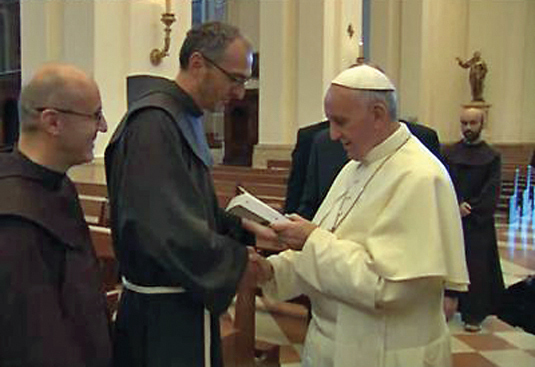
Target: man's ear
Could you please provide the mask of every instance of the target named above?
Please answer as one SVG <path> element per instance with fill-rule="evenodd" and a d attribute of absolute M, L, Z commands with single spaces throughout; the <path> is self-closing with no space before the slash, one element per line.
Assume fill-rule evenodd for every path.
<path fill-rule="evenodd" d="M 42 129 L 50 135 L 54 136 L 58 136 L 60 134 L 63 127 L 61 119 L 59 119 L 59 114 L 55 111 L 50 109 L 46 109 L 40 113 L 40 124 L 42 125 Z"/>
<path fill-rule="evenodd" d="M 375 123 L 383 123 L 387 121 L 388 119 L 388 111 L 384 103 L 377 102 L 372 104 L 372 111 Z"/>

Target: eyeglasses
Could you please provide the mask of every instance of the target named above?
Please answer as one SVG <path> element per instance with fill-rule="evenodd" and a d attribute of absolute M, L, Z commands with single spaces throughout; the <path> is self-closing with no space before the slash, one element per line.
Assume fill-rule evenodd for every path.
<path fill-rule="evenodd" d="M 59 112 L 59 113 L 68 114 L 85 117 L 89 118 L 98 122 L 102 121 L 103 117 L 104 119 L 103 113 L 101 109 L 93 113 L 89 114 L 71 110 L 58 108 L 54 107 L 39 107 L 33 109 L 38 112 L 42 112 L 47 109 L 53 110 Z"/>
<path fill-rule="evenodd" d="M 220 66 L 215 62 L 209 58 L 202 54 L 201 54 L 204 59 L 213 66 L 215 67 L 231 80 L 234 83 L 239 86 L 243 86 L 248 82 L 250 78 L 239 75 L 236 75 L 229 72 Z"/>

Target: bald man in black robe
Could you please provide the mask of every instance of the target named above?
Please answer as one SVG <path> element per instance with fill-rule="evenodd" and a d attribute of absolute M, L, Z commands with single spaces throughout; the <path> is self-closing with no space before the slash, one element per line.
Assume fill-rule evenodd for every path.
<path fill-rule="evenodd" d="M 497 244 L 494 216 L 500 193 L 501 158 L 499 153 L 494 150 L 480 138 L 484 122 L 484 111 L 477 109 L 471 108 L 463 110 L 461 117 L 461 128 L 464 138 L 460 141 L 444 149 L 443 156 L 447 168 L 450 174 L 457 193 L 463 226 L 466 257 L 470 280 L 469 292 L 460 294 L 459 304 L 461 315 L 467 331 L 476 332 L 481 329 L 481 324 L 488 315 L 495 313 L 499 304 L 504 285 Z"/>
<path fill-rule="evenodd" d="M 106 122 L 102 114 L 100 96 L 96 84 L 81 71 L 71 66 L 50 64 L 40 68 L 21 92 L 21 132 L 18 144 L 13 153 L 0 153 L 0 367 L 111 367 L 111 346 L 105 299 L 102 292 L 98 264 L 74 185 L 66 175 L 66 171 L 72 166 L 90 161 L 93 157 L 93 146 L 97 133 L 106 131 Z"/>

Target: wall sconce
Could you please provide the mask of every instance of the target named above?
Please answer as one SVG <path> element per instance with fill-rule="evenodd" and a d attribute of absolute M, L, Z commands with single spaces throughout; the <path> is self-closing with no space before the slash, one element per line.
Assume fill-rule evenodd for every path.
<path fill-rule="evenodd" d="M 348 26 L 346 31 L 350 39 L 352 38 L 355 32 L 353 26 L 351 22 Z"/>
<path fill-rule="evenodd" d="M 362 38 L 358 41 L 358 55 L 356 60 L 356 64 L 359 65 L 366 63 L 366 60 L 364 56 L 364 46 Z M 355 31 L 352 24 L 350 23 L 347 28 L 346 32 L 347 32 L 349 38 L 352 39 L 355 33 Z"/>
<path fill-rule="evenodd" d="M 176 20 L 175 14 L 170 12 L 170 0 L 166 0 L 166 12 L 162 14 L 161 21 L 165 26 L 164 30 L 165 34 L 164 41 L 164 46 L 162 50 L 156 48 L 151 51 L 150 56 L 150 60 L 152 64 L 156 66 L 160 64 L 163 58 L 169 55 L 171 26 Z"/>

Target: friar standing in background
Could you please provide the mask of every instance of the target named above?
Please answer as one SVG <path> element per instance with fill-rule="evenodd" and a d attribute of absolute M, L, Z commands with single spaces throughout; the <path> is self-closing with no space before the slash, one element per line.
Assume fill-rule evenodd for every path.
<path fill-rule="evenodd" d="M 106 313 L 106 304 L 101 288 L 98 264 L 74 185 L 65 173 L 69 168 L 93 160 L 94 141 L 98 133 L 108 130 L 101 109 L 101 100 L 97 84 L 80 70 L 70 65 L 49 64 L 40 68 L 22 91 L 20 99 L 21 134 L 17 146 L 12 153 L 0 153 L 0 366 L 27 367 L 105 367 L 111 366 L 111 345 Z"/>
<path fill-rule="evenodd" d="M 449 171 L 457 193 L 463 226 L 466 256 L 470 279 L 469 292 L 460 295 L 460 310 L 466 331 L 478 332 L 481 328 L 481 322 L 489 315 L 496 311 L 504 286 L 497 245 L 494 216 L 500 192 L 500 180 L 501 160 L 500 155 L 481 139 L 481 133 L 484 123 L 484 111 L 474 108 L 467 108 L 462 111 L 460 120 L 463 139 L 455 144 L 444 149 L 443 156 L 446 165 Z"/>

